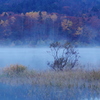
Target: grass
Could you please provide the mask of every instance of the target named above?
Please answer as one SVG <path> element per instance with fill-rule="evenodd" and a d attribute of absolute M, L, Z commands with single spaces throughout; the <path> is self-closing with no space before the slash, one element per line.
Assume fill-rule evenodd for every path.
<path fill-rule="evenodd" d="M 100 93 L 100 70 L 94 70 L 88 71 L 81 69 L 65 71 L 55 71 L 49 70 L 43 71 L 29 70 L 26 66 L 20 65 L 11 65 L 11 66 L 4 68 L 0 71 L 0 83 L 7 84 L 11 86 L 13 85 L 14 86 L 23 86 L 20 90 L 20 87 L 17 87 L 18 88 L 20 93 L 25 95 L 27 97 L 31 97 L 31 99 L 29 100 L 33 100 L 33 98 L 34 96 L 40 99 L 36 99 L 39 100 L 75 100 L 85 100 L 81 98 L 85 97 L 83 98 L 93 97 L 93 96 L 97 97 L 98 96 L 94 94 Z M 28 89 L 28 86 L 32 86 L 30 87 Z M 11 87 L 12 90 L 13 91 L 13 87 Z M 25 89 L 25 92 L 23 92 L 24 90 L 22 89 Z M 93 100 L 91 99 L 86 99 L 89 100 Z M 88 88 L 88 92 L 87 90 Z M 15 89 L 16 87 L 14 88 Z M 17 93 L 16 94 L 17 96 Z M 24 94 L 25 93 L 27 94 Z"/>
<path fill-rule="evenodd" d="M 75 87 L 82 88 L 91 88 L 100 89 L 100 70 L 94 71 L 96 70 L 87 71 L 79 69 L 75 70 L 63 71 L 42 71 L 28 70 L 28 68 L 22 65 L 12 65 L 3 69 L 2 70 L 0 76 L 0 82 L 10 84 L 27 84 L 43 86 L 47 86 L 62 87 L 71 88 Z"/>

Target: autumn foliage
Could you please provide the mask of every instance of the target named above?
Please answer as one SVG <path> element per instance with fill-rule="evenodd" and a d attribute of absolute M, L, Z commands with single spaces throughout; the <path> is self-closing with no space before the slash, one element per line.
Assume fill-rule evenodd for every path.
<path fill-rule="evenodd" d="M 1 14 L 0 15 L 0 45 L 9 45 L 13 46 L 18 45 L 22 45 L 24 44 L 33 46 L 36 45 L 41 44 L 45 45 L 49 43 L 50 43 L 50 41 L 54 42 L 56 40 L 67 40 L 76 42 L 81 43 L 87 43 L 87 44 L 91 43 L 92 39 L 94 41 L 98 40 L 97 42 L 99 42 L 99 40 L 98 38 L 100 37 L 99 33 L 100 31 L 99 27 L 100 19 L 99 19 L 95 16 L 94 16 L 87 18 L 83 16 L 83 17 L 66 16 L 65 14 L 52 13 L 48 13 L 45 11 L 32 12 L 34 11 L 30 12 L 23 13 L 19 14 L 16 14 L 12 12 L 4 12 Z"/>

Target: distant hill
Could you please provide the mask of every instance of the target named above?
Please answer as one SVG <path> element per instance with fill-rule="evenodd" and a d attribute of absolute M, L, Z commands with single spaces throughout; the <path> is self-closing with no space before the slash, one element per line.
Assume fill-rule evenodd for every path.
<path fill-rule="evenodd" d="M 5 12 L 12 11 L 10 12 L 18 13 L 22 13 L 22 12 L 24 13 L 32 11 L 40 11 L 55 12 L 65 14 L 72 16 L 80 16 L 85 13 L 95 13 L 99 12 L 100 8 L 100 0 L 0 0 L 0 13 Z"/>

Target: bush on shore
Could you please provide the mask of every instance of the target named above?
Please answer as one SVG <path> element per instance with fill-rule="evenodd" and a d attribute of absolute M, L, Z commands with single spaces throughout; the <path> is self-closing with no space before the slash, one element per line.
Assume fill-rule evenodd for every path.
<path fill-rule="evenodd" d="M 59 42 L 53 42 L 55 43 L 51 43 L 50 46 L 51 52 L 54 59 L 55 60 L 51 63 L 49 62 L 48 64 L 53 70 L 58 71 L 69 70 L 73 69 L 76 65 L 78 61 L 79 56 L 77 51 L 76 51 L 74 47 L 71 43 L 67 42 L 63 44 L 62 44 Z"/>
<path fill-rule="evenodd" d="M 10 66 L 3 69 L 3 73 L 7 74 L 5 75 L 11 75 L 9 76 L 14 75 L 18 75 L 25 72 L 27 69 L 27 67 L 26 66 L 15 64 L 17 65 L 10 65 Z"/>

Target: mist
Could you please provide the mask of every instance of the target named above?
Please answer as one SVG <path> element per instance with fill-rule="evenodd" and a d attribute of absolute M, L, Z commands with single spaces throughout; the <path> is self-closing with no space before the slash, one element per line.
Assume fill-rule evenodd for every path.
<path fill-rule="evenodd" d="M 0 48 L 0 68 L 6 67 L 11 65 L 14 64 L 20 64 L 25 66 L 29 68 L 29 69 L 42 70 L 46 70 L 50 69 L 48 65 L 47 64 L 48 62 L 52 62 L 54 60 L 50 51 L 50 48 L 46 47 L 31 48 L 27 47 L 29 48 L 23 47 L 24 48 L 18 47 L 14 48 Z M 80 55 L 78 62 L 83 65 L 85 65 L 88 67 L 85 67 L 85 69 L 96 69 L 100 68 L 97 66 L 100 64 L 99 60 L 100 62 L 100 51 L 99 53 L 100 49 L 98 48 L 77 48 L 77 49 L 79 53 L 79 57 Z M 91 66 L 88 66 L 86 65 L 90 65 Z"/>
<path fill-rule="evenodd" d="M 46 51 L 48 50 L 44 48 L 29 48 L 23 47 L 25 48 L 0 48 L 0 60 L 1 64 L 0 62 L 0 67 L 6 67 L 12 64 L 19 64 L 24 65 L 30 69 L 31 67 L 31 69 L 35 69 L 40 70 L 47 69 L 47 60 L 51 59 L 51 58 L 47 53 Z"/>

